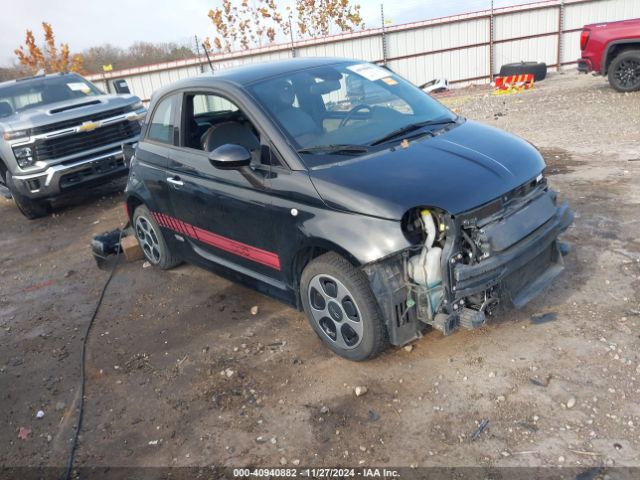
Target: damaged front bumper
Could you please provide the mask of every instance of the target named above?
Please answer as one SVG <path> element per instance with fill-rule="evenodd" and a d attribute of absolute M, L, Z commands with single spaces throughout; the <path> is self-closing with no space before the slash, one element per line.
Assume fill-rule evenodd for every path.
<path fill-rule="evenodd" d="M 566 202 L 557 207 L 554 216 L 534 231 L 516 243 L 475 265 L 454 264 L 451 269 L 451 289 L 454 301 L 485 291 L 502 283 L 503 289 L 516 308 L 521 308 L 543 290 L 563 269 L 562 257 L 560 253 L 557 238 L 573 222 L 573 215 Z"/>
<path fill-rule="evenodd" d="M 483 218 L 478 218 L 477 211 L 450 219 L 448 238 L 442 257 L 442 282 L 437 288 L 427 289 L 412 282 L 407 272 L 407 261 L 416 251 L 406 250 L 383 260 L 363 267 L 386 321 L 391 344 L 402 345 L 420 337 L 425 326 L 429 325 L 447 335 L 461 326 L 472 329 L 484 325 L 486 317 L 498 303 L 510 303 L 517 308 L 521 308 L 544 290 L 565 269 L 558 237 L 573 222 L 573 214 L 566 202 L 556 206 L 556 197 L 554 192 L 542 186 Z M 470 224 L 475 230 L 477 258 L 464 251 L 463 237 L 469 238 Z"/>

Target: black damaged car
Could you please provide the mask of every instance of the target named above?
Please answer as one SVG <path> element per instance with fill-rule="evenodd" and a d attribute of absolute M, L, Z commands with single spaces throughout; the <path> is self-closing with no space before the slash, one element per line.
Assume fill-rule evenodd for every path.
<path fill-rule="evenodd" d="M 185 260 L 245 283 L 305 311 L 315 333 L 333 352 L 355 361 L 371 358 L 391 344 L 399 346 L 418 338 L 428 325 L 447 335 L 459 328 L 480 328 L 500 303 L 522 306 L 543 290 L 564 268 L 558 235 L 568 228 L 574 217 L 566 203 L 558 203 L 543 174 L 545 161 L 531 144 L 509 134 L 458 116 L 399 76 L 373 64 L 337 59 L 306 58 L 244 67 L 182 81 L 157 92 L 152 99 L 139 144 L 132 161 L 125 202 L 138 239 L 149 262 L 165 270 Z"/>

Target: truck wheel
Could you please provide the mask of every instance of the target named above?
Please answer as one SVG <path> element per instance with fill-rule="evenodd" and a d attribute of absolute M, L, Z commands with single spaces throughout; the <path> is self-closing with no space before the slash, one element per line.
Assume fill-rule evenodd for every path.
<path fill-rule="evenodd" d="M 341 256 L 331 252 L 315 259 L 307 265 L 302 274 L 300 291 L 303 307 L 311 326 L 323 342 L 335 353 L 350 360 L 359 361 L 370 359 L 382 352 L 388 345 L 388 334 L 378 305 L 370 289 L 368 279 L 363 272 L 355 268 Z"/>
<path fill-rule="evenodd" d="M 147 260 L 153 265 L 163 270 L 171 269 L 181 263 L 179 259 L 172 254 L 168 248 L 160 228 L 149 211 L 146 206 L 142 205 L 135 209 L 133 217 L 133 225 L 136 237 L 140 245 Z"/>
<path fill-rule="evenodd" d="M 5 171 L 2 167 L 2 165 L 0 162 L 0 195 L 4 196 L 7 200 L 11 200 L 13 198 L 10 191 L 9 190 L 6 185 Z"/>
<path fill-rule="evenodd" d="M 618 55 L 610 64 L 608 72 L 608 78 L 611 85 L 615 90 L 622 92 L 630 92 L 640 90 L 640 50 L 627 50 Z"/>
<path fill-rule="evenodd" d="M 501 67 L 500 72 L 501 77 L 513 75 L 529 74 L 530 73 L 534 75 L 534 80 L 537 82 L 544 80 L 547 74 L 547 66 L 545 63 L 531 62 L 521 62 L 517 63 L 506 64 Z"/>
<path fill-rule="evenodd" d="M 22 214 L 27 218 L 31 220 L 46 216 L 51 213 L 51 204 L 46 200 L 33 200 L 20 194 L 15 186 L 11 173 L 7 170 L 6 174 L 5 183 L 13 198 L 16 205 Z"/>

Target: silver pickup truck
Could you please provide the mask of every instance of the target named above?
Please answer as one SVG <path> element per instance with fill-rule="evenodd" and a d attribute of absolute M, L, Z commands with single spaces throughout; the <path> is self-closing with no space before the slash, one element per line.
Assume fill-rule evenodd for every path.
<path fill-rule="evenodd" d="M 77 74 L 62 73 L 32 77 L 0 83 L 0 182 L 10 193 L 21 212 L 30 220 L 50 213 L 50 199 L 75 188 L 89 187 L 127 173 L 122 151 L 123 144 L 136 144 L 146 110 L 139 98 L 131 95 L 105 95 L 92 84 Z"/>

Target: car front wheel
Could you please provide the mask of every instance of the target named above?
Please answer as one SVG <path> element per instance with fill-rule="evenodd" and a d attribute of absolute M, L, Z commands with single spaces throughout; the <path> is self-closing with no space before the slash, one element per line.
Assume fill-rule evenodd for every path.
<path fill-rule="evenodd" d="M 136 237 L 147 260 L 153 265 L 164 270 L 172 268 L 179 264 L 180 260 L 171 253 L 165 241 L 159 226 L 145 205 L 141 205 L 135 209 L 133 217 L 133 224 Z"/>
<path fill-rule="evenodd" d="M 609 68 L 608 75 L 609 81 L 612 87 L 618 91 L 623 92 L 630 92 L 640 90 L 640 50 L 627 50 L 616 57 L 612 62 Z"/>
<path fill-rule="evenodd" d="M 315 259 L 304 269 L 301 279 L 301 294 L 304 310 L 313 329 L 320 338 L 332 351 L 345 358 L 356 361 L 371 359 L 383 351 L 388 345 L 388 334 L 378 305 L 370 289 L 368 279 L 364 273 L 354 267 L 342 257 L 334 253 L 327 253 Z"/>

